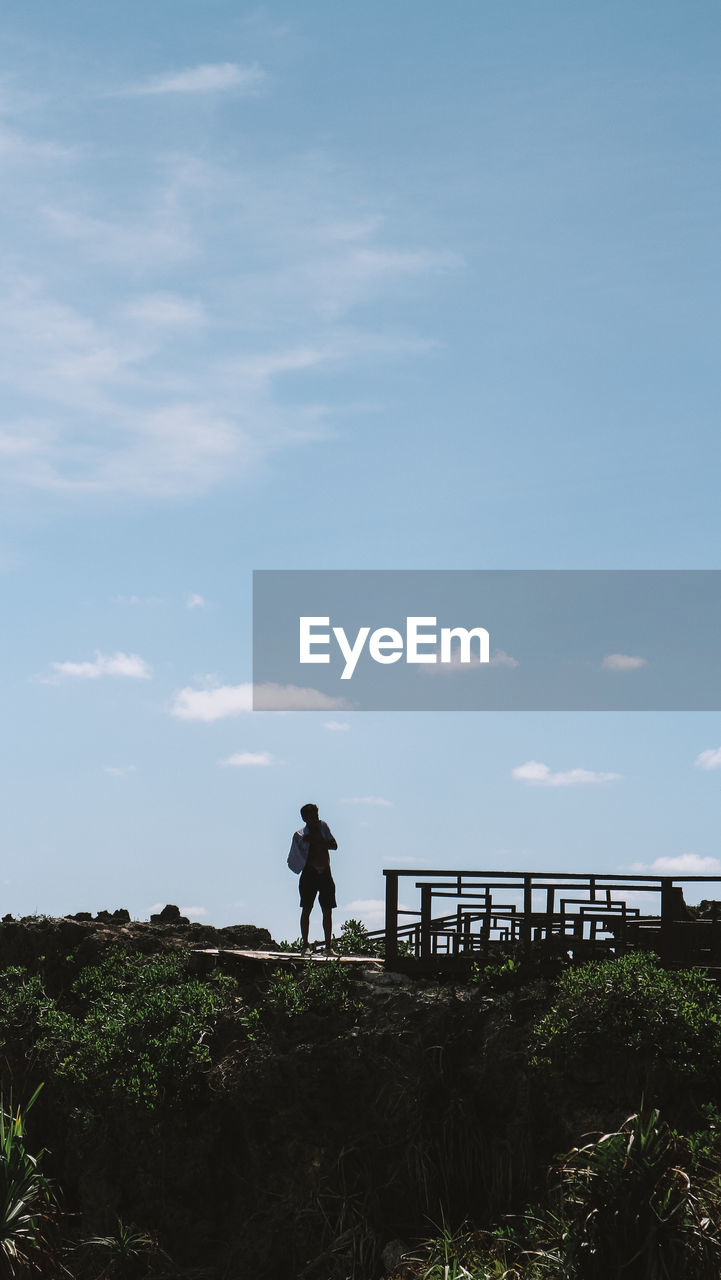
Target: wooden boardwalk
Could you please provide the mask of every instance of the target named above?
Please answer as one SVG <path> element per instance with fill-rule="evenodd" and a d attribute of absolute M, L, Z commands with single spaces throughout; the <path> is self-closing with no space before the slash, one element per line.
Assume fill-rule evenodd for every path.
<path fill-rule="evenodd" d="M 294 968 L 300 967 L 309 962 L 317 964 L 339 963 L 345 966 L 369 966 L 379 969 L 383 967 L 384 961 L 378 957 L 334 954 L 329 956 L 322 951 L 305 953 L 282 951 L 266 951 L 226 948 L 196 948 L 190 952 L 190 968 L 197 972 L 208 972 L 222 961 L 255 966 L 267 965 Z"/>

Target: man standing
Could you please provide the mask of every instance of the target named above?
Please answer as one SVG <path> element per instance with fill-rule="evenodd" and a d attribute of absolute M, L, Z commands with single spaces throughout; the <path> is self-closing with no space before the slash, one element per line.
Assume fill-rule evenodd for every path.
<path fill-rule="evenodd" d="M 332 955 L 332 910 L 336 905 L 335 886 L 331 873 L 329 851 L 338 849 L 337 843 L 326 823 L 319 819 L 318 807 L 314 804 L 306 804 L 299 811 L 306 825 L 294 834 L 289 857 L 289 864 L 295 853 L 296 858 L 305 860 L 299 883 L 301 910 L 300 926 L 304 955 L 309 949 L 308 939 L 310 915 L 317 895 L 320 902 L 322 913 L 326 955 Z"/>

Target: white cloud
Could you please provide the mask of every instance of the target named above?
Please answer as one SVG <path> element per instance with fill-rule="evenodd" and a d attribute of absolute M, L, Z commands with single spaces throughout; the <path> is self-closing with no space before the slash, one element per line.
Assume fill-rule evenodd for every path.
<path fill-rule="evenodd" d="M 436 662 L 425 664 L 419 667 L 419 673 L 424 674 L 441 674 L 464 673 L 470 670 L 484 670 L 489 667 L 505 667 L 511 669 L 518 667 L 519 661 L 504 650 L 495 649 L 487 664 L 480 661 L 479 648 L 477 642 L 473 642 L 469 662 L 463 662 L 460 645 L 453 646 L 450 661 L 441 662 L 440 648 L 435 651 Z"/>
<path fill-rule="evenodd" d="M 548 765 L 537 761 L 529 761 L 522 765 L 515 767 L 512 771 L 513 778 L 531 785 L 550 787 L 563 787 L 584 784 L 603 783 L 619 779 L 621 775 L 617 773 L 591 771 L 580 768 L 559 772 L 552 772 Z"/>
<path fill-rule="evenodd" d="M 175 695 L 171 708 L 171 714 L 180 719 L 194 721 L 213 722 L 217 720 L 251 712 L 252 708 L 252 686 L 249 682 L 238 685 L 225 685 L 209 688 L 196 689 L 186 686 Z"/>
<path fill-rule="evenodd" d="M 210 722 L 259 710 L 267 711 L 326 710 L 348 709 L 349 704 L 345 699 L 327 695 L 315 689 L 288 685 L 283 686 L 271 683 L 260 684 L 255 687 L 255 709 L 253 705 L 253 686 L 249 682 L 234 686 L 227 685 L 197 689 L 188 686 L 176 693 L 171 706 L 171 714 L 180 719 Z"/>
<path fill-rule="evenodd" d="M 601 665 L 602 669 L 619 672 L 625 672 L 637 670 L 647 665 L 647 659 L 639 656 L 634 656 L 617 653 L 604 655 Z"/>
<path fill-rule="evenodd" d="M 324 723 L 324 728 L 329 731 L 336 732 L 348 731 L 350 727 L 349 723 L 337 721 L 328 721 Z"/>
<path fill-rule="evenodd" d="M 328 695 L 311 687 L 303 687 L 291 685 L 280 685 L 272 683 L 262 683 L 255 686 L 255 710 L 277 710 L 284 711 L 347 710 L 353 705 L 345 698 Z"/>
<path fill-rule="evenodd" d="M 392 802 L 382 797 L 371 795 L 366 796 L 341 798 L 340 803 L 354 805 L 384 807 L 392 807 Z"/>
<path fill-rule="evenodd" d="M 659 857 L 649 864 L 639 862 L 632 864 L 631 868 L 633 872 L 663 875 L 706 875 L 715 876 L 721 874 L 721 861 L 713 857 L 705 857 L 692 853 L 686 853 L 673 857 Z"/>
<path fill-rule="evenodd" d="M 91 261 L 106 264 L 124 265 L 135 271 L 181 262 L 193 257 L 197 251 L 197 246 L 189 231 L 181 210 L 162 202 L 139 218 L 135 215 L 123 219 L 99 216 L 52 204 L 43 205 L 41 212 L 47 224 L 47 230 L 59 238 L 79 247 Z"/>
<path fill-rule="evenodd" d="M 128 87 L 121 93 L 125 96 L 139 96 L 184 93 L 204 93 L 225 91 L 231 89 L 250 95 L 258 93 L 267 79 L 266 73 L 257 65 L 244 67 L 228 63 L 204 64 L 155 77 L 143 83 Z"/>
<path fill-rule="evenodd" d="M 197 593 L 190 593 L 186 600 L 186 608 L 190 610 L 201 609 L 205 608 L 206 602 L 203 596 Z"/>
<path fill-rule="evenodd" d="M 54 681 L 65 678 L 88 679 L 93 680 L 105 676 L 110 676 L 137 679 L 149 679 L 152 675 L 152 669 L 148 663 L 137 655 L 118 652 L 112 655 L 104 655 L 98 651 L 92 661 L 76 662 L 67 661 L 50 663 L 55 676 L 48 678 Z"/>
<path fill-rule="evenodd" d="M 0 163 L 5 167 L 10 164 L 21 165 L 27 163 L 37 165 L 38 161 L 65 161 L 76 156 L 74 149 L 43 140 L 37 140 L 0 124 Z"/>
<path fill-rule="evenodd" d="M 371 931 L 384 927 L 385 921 L 385 903 L 383 899 L 356 899 L 340 907 L 340 912 L 348 919 L 358 919 Z M 411 909 L 405 904 L 399 901 L 399 911 L 407 911 Z"/>
<path fill-rule="evenodd" d="M 136 771 L 136 766 L 133 764 L 123 766 L 104 766 L 104 772 L 112 776 L 119 777 L 123 777 Z"/>
<path fill-rule="evenodd" d="M 207 909 L 201 906 L 181 906 L 179 909 L 181 914 L 189 918 L 193 917 L 197 918 L 202 917 L 206 917 L 208 913 Z"/>
<path fill-rule="evenodd" d="M 491 655 L 489 665 L 492 666 L 499 666 L 513 668 L 517 667 L 519 664 L 518 660 L 504 650 L 498 649 Z"/>
<path fill-rule="evenodd" d="M 220 761 L 221 766 L 249 767 L 260 766 L 269 766 L 274 763 L 274 758 L 268 751 L 256 752 L 249 752 L 245 752 L 235 753 Z"/>
<path fill-rule="evenodd" d="M 385 902 L 381 899 L 356 899 L 342 906 L 340 910 L 346 918 L 358 919 L 372 930 L 383 927 L 385 920 Z"/>
<path fill-rule="evenodd" d="M 135 606 L 154 606 L 163 603 L 162 597 L 152 596 L 142 596 L 134 594 L 128 595 L 119 594 L 111 597 L 111 603 L 122 605 Z"/>
<path fill-rule="evenodd" d="M 717 768 L 721 768 L 721 747 L 714 749 L 708 749 L 700 753 L 695 760 L 695 766 L 704 770 L 712 770 Z"/>
<path fill-rule="evenodd" d="M 112 494 L 164 498 L 192 496 L 246 479 L 278 452 L 331 438 L 344 412 L 376 413 L 377 404 L 345 404 L 336 379 L 331 382 L 332 406 L 316 390 L 322 374 L 338 367 L 427 353 L 434 342 L 386 319 L 381 330 L 364 330 L 349 323 L 349 312 L 459 265 L 460 260 L 440 247 L 409 243 L 401 213 L 391 231 L 369 206 L 368 184 L 356 185 L 344 162 L 317 151 L 221 162 L 185 151 L 159 153 L 152 132 L 138 153 L 130 182 L 111 192 L 104 178 L 104 159 L 92 151 L 78 153 L 73 186 L 42 173 L 37 190 L 18 183 L 10 212 L 30 244 L 32 256 L 15 253 L 0 280 L 0 377 L 6 386 L 6 419 L 0 422 L 1 485 L 70 497 Z M 175 94 L 252 84 L 254 69 L 223 64 L 185 69 L 136 87 L 137 91 Z M 302 390 L 313 374 L 313 390 Z"/>
<path fill-rule="evenodd" d="M 205 308 L 201 302 L 184 298 L 176 294 L 168 293 L 152 293 L 138 296 L 121 309 L 121 316 L 135 324 L 150 329 L 194 329 L 206 323 L 207 319 Z"/>

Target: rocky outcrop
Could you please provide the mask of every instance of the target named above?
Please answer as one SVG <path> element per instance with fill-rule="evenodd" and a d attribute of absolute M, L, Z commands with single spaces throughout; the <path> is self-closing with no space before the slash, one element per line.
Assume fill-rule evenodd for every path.
<path fill-rule="evenodd" d="M 169 906 L 149 921 L 132 921 L 125 907 L 114 911 L 101 910 L 94 916 L 87 911 L 64 917 L 29 916 L 16 920 L 7 914 L 0 922 L 0 969 L 15 964 L 33 968 L 42 960 L 46 973 L 54 961 L 71 957 L 80 964 L 92 963 L 111 945 L 125 945 L 144 954 L 159 953 L 195 947 L 212 947 L 254 950 L 275 949 L 277 944 L 266 929 L 244 923 L 220 928 L 190 921 L 181 915 L 177 907 Z"/>

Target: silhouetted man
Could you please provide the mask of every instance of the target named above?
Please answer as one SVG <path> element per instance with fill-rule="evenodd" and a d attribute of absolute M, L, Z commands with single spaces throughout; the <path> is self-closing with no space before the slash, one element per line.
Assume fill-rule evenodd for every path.
<path fill-rule="evenodd" d="M 301 909 L 300 927 L 304 954 L 309 950 L 308 937 L 310 915 L 317 896 L 321 905 L 325 942 L 325 954 L 332 955 L 332 911 L 336 904 L 335 886 L 331 873 L 329 851 L 338 849 L 337 843 L 326 823 L 319 819 L 318 807 L 314 804 L 306 804 L 299 811 L 306 825 L 294 834 L 289 859 L 294 855 L 305 859 L 299 885 Z"/>

